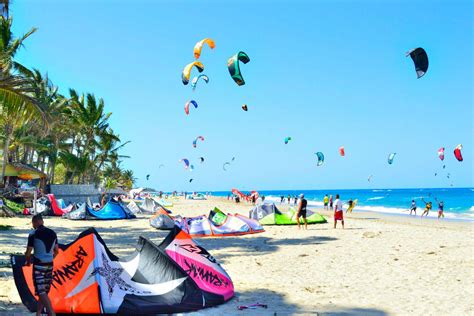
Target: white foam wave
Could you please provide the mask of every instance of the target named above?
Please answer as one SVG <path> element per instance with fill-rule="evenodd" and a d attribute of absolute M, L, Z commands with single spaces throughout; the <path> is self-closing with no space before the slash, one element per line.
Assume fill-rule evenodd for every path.
<path fill-rule="evenodd" d="M 469 209 L 469 211 L 474 212 L 474 206 L 471 206 Z"/>
<path fill-rule="evenodd" d="M 378 196 L 380 197 L 376 197 L 368 198 L 367 201 L 376 200 L 384 199 L 386 197 L 382 196 Z"/>

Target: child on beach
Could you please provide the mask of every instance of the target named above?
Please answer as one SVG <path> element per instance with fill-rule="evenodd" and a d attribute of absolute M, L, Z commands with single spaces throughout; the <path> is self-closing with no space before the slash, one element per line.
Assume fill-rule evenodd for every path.
<path fill-rule="evenodd" d="M 422 200 L 425 204 L 425 208 L 421 216 L 422 218 L 424 214 L 425 215 L 428 216 L 430 209 L 431 211 L 432 206 L 432 202 L 428 201 L 427 203 L 423 198 Z"/>
<path fill-rule="evenodd" d="M 336 198 L 334 212 L 334 230 L 336 227 L 338 219 L 339 220 L 340 220 L 342 224 L 342 228 L 344 229 L 344 222 L 343 213 L 342 202 L 340 199 L 339 193 L 338 195 L 337 193 Z"/>
<path fill-rule="evenodd" d="M 415 200 L 412 200 L 411 206 L 409 210 L 410 212 L 410 216 L 412 213 L 413 211 L 415 216 L 416 216 L 416 210 L 417 208 Z"/>
<path fill-rule="evenodd" d="M 328 195 L 326 194 L 323 199 L 324 207 L 325 210 L 328 210 L 328 206 L 329 200 Z"/>
<path fill-rule="evenodd" d="M 436 202 L 438 202 L 438 220 L 441 216 L 442 217 L 444 218 L 444 202 L 442 201 L 438 201 L 436 198 Z"/>

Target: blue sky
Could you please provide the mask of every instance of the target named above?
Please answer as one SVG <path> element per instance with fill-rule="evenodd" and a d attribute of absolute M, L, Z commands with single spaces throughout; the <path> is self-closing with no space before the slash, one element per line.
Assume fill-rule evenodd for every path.
<path fill-rule="evenodd" d="M 26 43 L 18 58 L 24 64 L 46 72 L 65 94 L 69 87 L 104 98 L 108 111 L 112 111 L 112 125 L 122 139 L 132 141 L 123 152 L 133 157 L 124 161 L 124 167 L 133 169 L 139 179 L 138 184 L 165 190 L 227 190 L 233 187 L 245 189 L 404 188 L 417 187 L 473 186 L 473 6 L 471 1 L 261 1 L 133 1 L 16 1 L 12 7 L 15 33 L 21 34 L 34 26 L 40 29 Z M 206 36 L 216 41 L 215 50 L 204 48 L 200 59 L 210 80 L 208 85 L 201 83 L 195 91 L 181 83 L 180 75 L 184 66 L 193 60 L 194 43 Z M 238 87 L 230 77 L 226 65 L 227 58 L 241 50 L 248 54 L 252 61 L 240 67 L 247 85 Z M 412 60 L 405 57 L 405 51 L 422 46 L 428 53 L 430 65 L 426 76 L 417 80 Z M 451 153 L 458 143 L 464 144 L 464 162 L 458 163 Z M 183 107 L 188 99 L 197 100 L 199 107 L 186 116 Z M 178 161 L 185 156 L 196 166 L 193 172 L 185 171 Z M 316 167 L 315 151 L 325 152 L 326 160 L 324 166 Z M 446 147 L 445 171 L 437 157 L 437 148 Z M 194 150 L 191 142 L 199 134 L 207 139 Z M 237 157 L 226 173 L 222 169 L 222 164 L 233 157 Z M 386 163 L 389 152 L 398 153 L 392 166 Z M 346 158 L 338 157 L 339 146 L 346 146 Z M 289 135 L 293 140 L 286 146 L 282 140 Z M 247 113 L 240 108 L 245 103 L 250 108 Z M 199 164 L 199 156 L 205 157 L 205 163 Z"/>

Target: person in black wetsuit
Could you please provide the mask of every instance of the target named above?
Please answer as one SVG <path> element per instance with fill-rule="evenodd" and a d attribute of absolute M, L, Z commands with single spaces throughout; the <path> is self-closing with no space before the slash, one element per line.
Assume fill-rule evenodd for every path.
<path fill-rule="evenodd" d="M 303 217 L 304 225 L 304 226 L 307 231 L 307 220 L 306 216 L 307 212 L 306 206 L 307 208 L 307 200 L 305 199 L 303 194 L 301 194 L 300 197 L 300 201 L 298 206 L 298 210 L 296 216 L 297 223 L 298 227 L 299 230 L 300 228 L 300 217 Z"/>
<path fill-rule="evenodd" d="M 41 315 L 44 307 L 48 315 L 55 315 L 51 302 L 48 296 L 52 282 L 53 262 L 54 257 L 57 255 L 58 251 L 57 235 L 54 231 L 44 226 L 44 223 L 41 215 L 38 214 L 33 216 L 32 221 L 32 225 L 35 230 L 29 234 L 28 239 L 27 249 L 25 253 L 26 260 L 25 265 L 29 266 L 33 262 L 33 281 L 35 293 L 39 298 L 37 306 L 37 315 Z"/>

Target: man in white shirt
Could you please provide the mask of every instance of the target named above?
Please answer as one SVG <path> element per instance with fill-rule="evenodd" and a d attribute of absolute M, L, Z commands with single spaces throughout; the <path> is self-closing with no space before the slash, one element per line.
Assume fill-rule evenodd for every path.
<path fill-rule="evenodd" d="M 339 219 L 342 223 L 342 227 L 344 230 L 344 224 L 343 211 L 342 202 L 340 199 L 340 197 L 338 193 L 336 196 L 334 211 L 334 229 L 336 228 L 337 222 Z"/>

